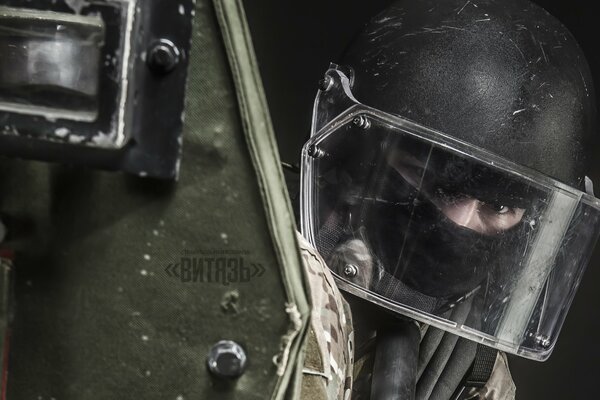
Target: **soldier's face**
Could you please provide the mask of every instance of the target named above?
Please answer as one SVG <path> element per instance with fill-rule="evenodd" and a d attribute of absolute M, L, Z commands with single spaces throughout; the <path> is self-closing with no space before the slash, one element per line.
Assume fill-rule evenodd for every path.
<path fill-rule="evenodd" d="M 517 225 L 524 217 L 525 209 L 475 197 L 459 190 L 447 190 L 435 184 L 436 179 L 424 179 L 429 172 L 427 168 L 427 160 L 418 159 L 406 151 L 396 150 L 388 159 L 388 164 L 412 186 L 416 188 L 434 204 L 445 216 L 458 225 L 485 235 L 494 235 L 510 229 Z"/>

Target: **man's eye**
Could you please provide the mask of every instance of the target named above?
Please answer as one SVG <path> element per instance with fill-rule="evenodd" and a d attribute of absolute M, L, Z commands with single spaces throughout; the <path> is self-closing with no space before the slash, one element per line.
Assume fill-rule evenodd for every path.
<path fill-rule="evenodd" d="M 495 213 L 500 214 L 505 214 L 510 212 L 511 210 L 511 208 L 500 204 L 493 204 L 492 203 L 491 208 Z"/>

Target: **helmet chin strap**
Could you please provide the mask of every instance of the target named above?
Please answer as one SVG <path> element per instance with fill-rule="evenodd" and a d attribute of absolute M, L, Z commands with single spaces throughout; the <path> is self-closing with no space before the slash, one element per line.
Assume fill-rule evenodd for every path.
<path fill-rule="evenodd" d="M 417 322 L 403 319 L 396 320 L 391 324 L 378 329 L 377 336 L 375 360 L 372 374 L 371 395 L 371 400 L 415 400 L 415 395 L 421 334 Z"/>

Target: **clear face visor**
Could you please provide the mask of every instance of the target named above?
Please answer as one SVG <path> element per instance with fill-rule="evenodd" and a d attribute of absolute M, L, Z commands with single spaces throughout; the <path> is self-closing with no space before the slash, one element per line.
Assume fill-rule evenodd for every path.
<path fill-rule="evenodd" d="M 399 117 L 387 114 L 359 103 L 352 95 L 348 76 L 335 67 L 328 71 L 314 108 L 312 137 L 303 149 L 302 233 L 321 254 L 335 275 L 341 288 L 390 310 L 489 346 L 536 360 L 545 360 L 550 355 L 599 233 L 600 201 L 594 197 L 485 151 Z"/>

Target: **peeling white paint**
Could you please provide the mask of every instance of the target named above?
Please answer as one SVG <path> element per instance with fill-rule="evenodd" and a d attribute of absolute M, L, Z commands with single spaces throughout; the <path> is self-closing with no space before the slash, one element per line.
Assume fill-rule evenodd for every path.
<path fill-rule="evenodd" d="M 68 136 L 70 134 L 70 130 L 68 128 L 64 127 L 58 127 L 60 128 L 56 128 L 54 132 L 56 136 L 60 138 L 64 138 Z"/>
<path fill-rule="evenodd" d="M 86 137 L 84 136 L 79 135 L 71 134 L 68 138 L 69 143 L 75 144 L 79 144 L 85 141 Z"/>

